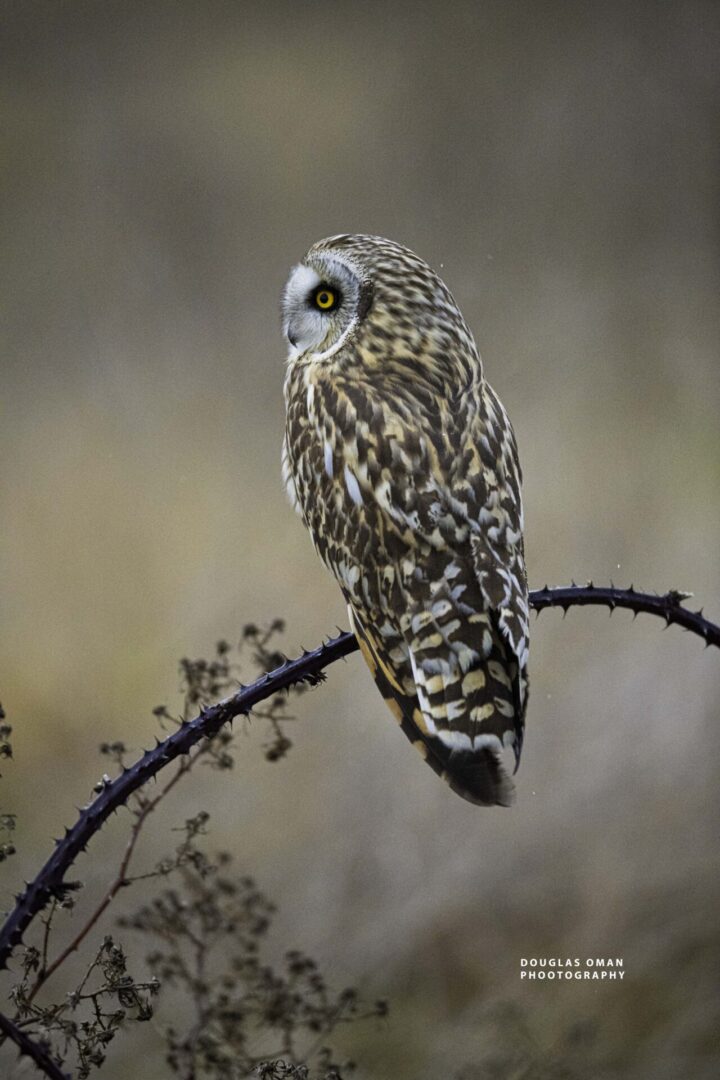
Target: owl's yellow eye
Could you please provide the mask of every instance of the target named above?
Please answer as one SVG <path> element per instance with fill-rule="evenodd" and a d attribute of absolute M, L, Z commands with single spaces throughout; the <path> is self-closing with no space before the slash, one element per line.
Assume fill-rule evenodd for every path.
<path fill-rule="evenodd" d="M 333 290 L 325 286 L 321 286 L 313 293 L 313 302 L 318 309 L 325 312 L 330 311 L 336 307 L 338 302 L 338 294 Z"/>

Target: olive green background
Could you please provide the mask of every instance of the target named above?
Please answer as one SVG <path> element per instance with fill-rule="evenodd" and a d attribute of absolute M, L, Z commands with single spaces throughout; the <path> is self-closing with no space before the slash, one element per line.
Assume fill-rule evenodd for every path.
<path fill-rule="evenodd" d="M 340 595 L 286 502 L 279 475 L 284 357 L 277 300 L 289 268 L 315 239 L 340 231 L 378 232 L 411 246 L 440 271 L 464 312 L 516 429 L 525 475 L 527 561 L 532 585 L 582 580 L 690 590 L 718 621 L 720 503 L 718 189 L 718 7 L 710 2 L 366 4 L 29 2 L 0 5 L 2 242 L 0 471 L 0 697 L 15 728 L 15 762 L 3 768 L 2 807 L 18 812 L 18 856 L 0 867 L 1 904 L 34 872 L 106 766 L 95 751 L 103 739 L 148 746 L 156 729 L 151 707 L 176 701 L 178 657 L 208 653 L 219 636 L 237 640 L 243 623 L 285 616 L 290 655 L 347 624 Z M 474 1080 L 481 1077 L 706 1078 L 717 1076 L 718 854 L 718 655 L 699 640 L 644 616 L 579 610 L 533 621 L 529 725 L 514 809 L 483 810 L 460 801 L 423 765 L 394 725 L 358 656 L 332 668 L 326 685 L 299 701 L 292 754 L 276 766 L 262 760 L 262 724 L 249 727 L 233 774 L 198 770 L 153 821 L 136 859 L 142 870 L 177 843 L 170 828 L 204 807 L 212 813 L 209 849 L 228 848 L 280 906 L 270 951 L 301 947 L 317 959 L 333 985 L 357 984 L 364 998 L 389 997 L 391 1018 L 349 1028 L 339 1041 L 371 1080 Z M 624 957 L 623 983 L 521 984 L 521 957 Z M 116 818 L 77 867 L 89 889 L 56 941 L 66 940 L 118 865 L 128 819 Z M 116 1039 L 103 1076 L 166 1078 L 160 1039 L 149 1024 Z M 4 1049 L 0 1065 L 12 1079 L 31 1074 Z M 120 898 L 118 912 L 152 895 L 152 883 Z M 501 1062 L 527 1044 L 524 1063 L 509 1071 Z M 60 999 L 69 987 L 59 973 L 47 993 Z M 137 969 L 143 943 L 125 938 Z"/>

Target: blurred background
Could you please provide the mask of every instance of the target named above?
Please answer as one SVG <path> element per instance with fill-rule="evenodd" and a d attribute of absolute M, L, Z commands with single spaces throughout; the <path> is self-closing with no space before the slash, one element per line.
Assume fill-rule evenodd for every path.
<path fill-rule="evenodd" d="M 530 585 L 584 580 L 692 590 L 710 618 L 720 619 L 720 402 L 717 233 L 720 10 L 712 2 L 568 4 L 498 1 L 400 4 L 26 2 L 1 4 L 2 388 L 0 427 L 0 697 L 14 727 L 15 762 L 3 768 L 3 808 L 18 813 L 17 856 L 0 867 L 1 905 L 9 906 L 22 878 L 31 877 L 106 766 L 95 751 L 103 739 L 148 746 L 157 728 L 151 707 L 177 701 L 179 656 L 208 654 L 219 637 L 238 640 L 243 623 L 287 619 L 284 648 L 291 656 L 347 623 L 341 598 L 286 501 L 279 475 L 284 357 L 277 302 L 289 268 L 317 238 L 342 231 L 378 232 L 409 245 L 439 270 L 460 304 L 515 427 L 524 468 Z M 495 1075 L 523 1038 L 532 1061 L 582 1077 L 716 1077 L 717 1053 L 719 660 L 701 641 L 648 617 L 585 609 L 534 620 L 528 729 L 515 807 L 486 811 L 462 802 L 421 763 L 391 720 L 358 656 L 332 668 L 326 685 L 299 700 L 291 755 L 273 766 L 262 759 L 263 725 L 250 725 L 232 774 L 201 769 L 169 798 L 137 852 L 140 870 L 176 845 L 170 828 L 203 807 L 212 813 L 208 849 L 227 848 L 280 906 L 271 948 L 303 948 L 318 960 L 332 984 L 390 1000 L 390 1019 L 351 1027 L 339 1042 L 373 1080 L 468 1080 Z M 624 957 L 623 983 L 521 984 L 521 957 Z M 66 941 L 118 866 L 128 821 L 113 821 L 77 868 L 89 887 L 57 936 Z M 146 1024 L 111 1046 L 106 1077 L 169 1077 L 158 1035 Z M 118 902 L 115 915 L 154 894 L 152 881 Z M 4 1049 L 0 1069 L 29 1076 Z"/>

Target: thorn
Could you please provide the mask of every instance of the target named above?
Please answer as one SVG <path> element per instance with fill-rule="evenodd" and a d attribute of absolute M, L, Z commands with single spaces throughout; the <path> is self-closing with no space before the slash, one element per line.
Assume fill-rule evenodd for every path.
<path fill-rule="evenodd" d="M 669 603 L 678 606 L 694 595 L 692 592 L 688 592 L 670 588 L 663 598 Z"/>

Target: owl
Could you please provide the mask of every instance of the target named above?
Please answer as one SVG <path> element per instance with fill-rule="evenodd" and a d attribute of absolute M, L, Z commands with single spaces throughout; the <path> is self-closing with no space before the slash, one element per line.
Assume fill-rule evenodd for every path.
<path fill-rule="evenodd" d="M 428 764 L 463 798 L 480 805 L 509 805 L 515 790 L 503 760 L 503 751 L 512 747 L 516 771 L 522 746 L 528 687 L 529 604 L 524 558 L 520 468 L 514 434 L 504 408 L 485 379 L 476 344 L 450 292 L 433 270 L 412 251 L 386 239 L 363 235 L 340 235 L 317 242 L 290 274 L 282 299 L 282 321 L 290 352 L 285 383 L 286 422 L 282 469 L 290 500 L 300 514 L 320 558 L 339 583 L 360 648 L 381 693 L 404 732 Z"/>

